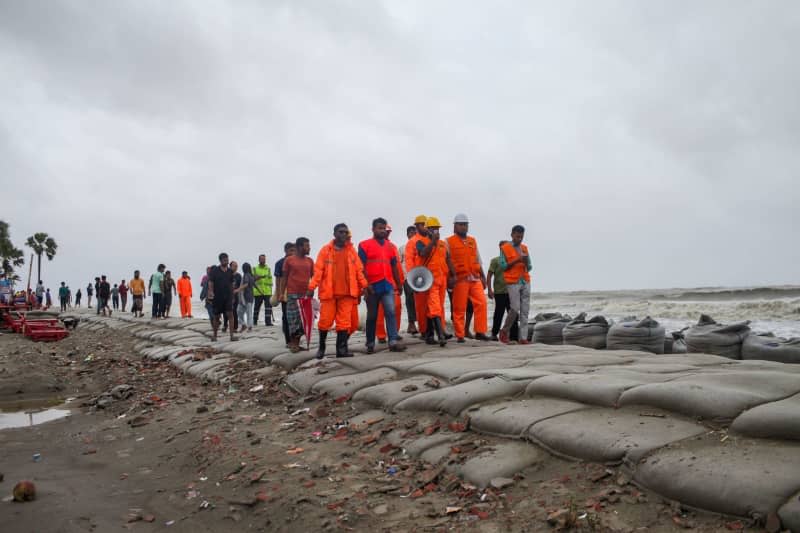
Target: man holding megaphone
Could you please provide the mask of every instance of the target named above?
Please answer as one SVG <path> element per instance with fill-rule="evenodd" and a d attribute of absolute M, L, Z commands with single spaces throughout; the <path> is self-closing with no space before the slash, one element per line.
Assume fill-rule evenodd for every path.
<path fill-rule="evenodd" d="M 433 331 L 437 335 L 440 347 L 447 345 L 447 338 L 444 328 L 444 303 L 448 285 L 452 286 L 455 281 L 455 268 L 451 260 L 449 249 L 446 242 L 440 238 L 440 232 L 441 224 L 437 217 L 428 217 L 425 224 L 428 235 L 428 239 L 418 239 L 415 245 L 418 253 L 420 265 L 430 270 L 433 277 L 433 282 L 427 291 L 427 311 L 428 323 L 426 329 L 426 342 L 432 343 Z"/>

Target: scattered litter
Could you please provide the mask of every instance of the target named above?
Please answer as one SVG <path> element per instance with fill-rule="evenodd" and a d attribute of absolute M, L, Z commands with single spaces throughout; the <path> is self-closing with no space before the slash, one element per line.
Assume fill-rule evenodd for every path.
<path fill-rule="evenodd" d="M 249 392 L 254 393 L 259 392 L 264 390 L 264 385 L 262 384 L 260 384 L 249 389 Z"/>
<path fill-rule="evenodd" d="M 299 409 L 291 413 L 290 416 L 297 416 L 302 414 L 307 413 L 310 411 L 310 408 L 308 407 L 306 408 Z"/>
<path fill-rule="evenodd" d="M 296 455 L 304 452 L 304 449 L 300 447 L 296 447 L 286 451 L 286 454 L 291 455 Z"/>
<path fill-rule="evenodd" d="M 40 462 L 42 457 L 40 453 L 34 453 L 32 457 L 32 458 L 34 462 Z"/>
<path fill-rule="evenodd" d="M 14 501 L 21 502 L 32 501 L 36 499 L 36 488 L 33 482 L 28 480 L 24 480 L 17 483 L 14 487 L 12 492 Z"/>

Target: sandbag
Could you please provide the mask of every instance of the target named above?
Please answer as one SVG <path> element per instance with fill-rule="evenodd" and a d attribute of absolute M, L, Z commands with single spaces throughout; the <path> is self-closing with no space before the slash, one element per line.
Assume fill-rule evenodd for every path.
<path fill-rule="evenodd" d="M 644 320 L 638 321 L 627 321 L 617 324 L 612 325 L 609 330 L 607 337 L 607 349 L 612 350 L 631 350 L 649 352 L 656 354 L 664 354 L 664 347 L 665 329 L 655 320 L 648 316 Z"/>
<path fill-rule="evenodd" d="M 528 438 L 558 455 L 592 462 L 617 464 L 624 461 L 635 466 L 639 460 L 650 452 L 674 442 L 706 433 L 705 427 L 690 421 L 678 418 L 670 413 L 649 411 L 650 416 L 641 416 L 642 410 L 638 407 L 623 409 L 583 409 L 552 417 L 534 424 L 528 431 Z"/>
<path fill-rule="evenodd" d="M 638 465 L 634 473 L 634 482 L 665 498 L 678 501 L 692 507 L 729 515 L 746 517 L 757 515 L 764 517 L 779 510 L 800 488 L 800 445 L 795 443 L 757 439 L 739 439 L 734 446 L 720 445 L 719 438 L 715 435 L 707 439 L 685 441 L 681 446 L 664 448 L 649 456 Z M 790 513 L 784 512 L 780 519 L 790 518 Z M 786 522 L 783 527 L 790 527 L 790 522 Z"/>
<path fill-rule="evenodd" d="M 664 354 L 680 354 L 687 353 L 687 349 L 684 337 L 684 329 L 679 331 L 673 332 L 665 337 L 664 350 Z"/>
<path fill-rule="evenodd" d="M 337 398 L 349 394 L 351 395 L 361 389 L 372 386 L 387 380 L 393 380 L 397 375 L 396 371 L 386 368 L 380 368 L 361 373 L 336 376 L 319 381 L 312 386 L 312 391 L 316 393 L 326 393 L 332 398 Z"/>
<path fill-rule="evenodd" d="M 468 460 L 462 465 L 455 463 L 448 465 L 450 469 L 454 470 L 460 477 L 482 489 L 488 486 L 494 478 L 511 478 L 516 474 L 528 467 L 548 461 L 549 457 L 545 452 L 525 442 L 501 442 L 490 449 Z"/>
<path fill-rule="evenodd" d="M 750 334 L 744 341 L 742 347 L 742 359 L 754 359 L 789 363 L 800 364 L 800 338 L 794 338 L 788 339 L 774 336 L 771 332 L 766 334 Z"/>
<path fill-rule="evenodd" d="M 564 326 L 562 333 L 564 345 L 574 345 L 596 349 L 602 349 L 606 348 L 607 336 L 610 325 L 606 318 L 598 315 L 586 321 L 586 313 L 581 313 Z"/>
<path fill-rule="evenodd" d="M 743 342 L 750 332 L 749 321 L 726 325 L 719 324 L 707 315 L 701 315 L 697 325 L 689 328 L 685 335 L 686 344 L 688 353 L 705 353 L 719 355 L 733 359 L 741 359 Z"/>
<path fill-rule="evenodd" d="M 657 407 L 691 416 L 724 423 L 732 420 L 746 410 L 765 403 L 777 401 L 800 392 L 800 374 L 789 374 L 780 372 L 755 370 L 736 371 L 735 366 L 731 365 L 733 369 L 687 375 L 669 382 L 645 384 L 625 391 L 620 398 L 619 405 L 644 405 Z"/>
<path fill-rule="evenodd" d="M 773 438 L 785 440 L 800 440 L 800 393 L 778 401 L 766 403 L 755 407 L 744 412 L 735 419 L 731 425 L 731 430 L 751 437 L 764 438 Z"/>
<path fill-rule="evenodd" d="M 477 379 L 449 387 L 421 393 L 406 399 L 396 404 L 395 409 L 402 411 L 443 411 L 455 416 L 471 405 L 502 398 L 515 396 L 523 391 L 528 384 L 528 380 L 508 381 L 498 377 Z"/>
<path fill-rule="evenodd" d="M 470 429 L 482 433 L 505 437 L 521 437 L 530 426 L 545 419 L 572 411 L 586 408 L 587 406 L 580 403 L 554 398 L 537 397 L 528 399 L 504 401 L 499 403 L 481 406 L 473 411 L 469 411 L 470 423 Z"/>
<path fill-rule="evenodd" d="M 535 324 L 533 328 L 533 336 L 532 338 L 534 343 L 551 344 L 563 344 L 563 339 L 562 332 L 564 328 L 571 320 L 570 316 L 557 313 L 549 313 L 545 314 L 540 314 L 535 317 Z"/>

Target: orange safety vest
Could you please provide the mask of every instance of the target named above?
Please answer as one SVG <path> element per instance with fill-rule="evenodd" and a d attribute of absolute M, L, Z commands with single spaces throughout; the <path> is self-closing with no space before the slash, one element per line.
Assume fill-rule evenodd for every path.
<path fill-rule="evenodd" d="M 335 260 L 333 255 L 335 251 L 333 240 L 321 248 L 316 260 L 314 268 L 314 273 L 309 283 L 309 290 L 314 290 L 319 286 L 319 296 L 321 300 L 334 298 L 334 279 L 337 274 L 335 270 Z M 367 282 L 363 275 L 361 262 L 352 244 L 346 244 L 344 248 L 347 254 L 348 270 L 348 280 L 349 296 L 356 298 L 360 295 L 361 290 L 367 286 Z"/>
<path fill-rule="evenodd" d="M 503 276 L 507 284 L 515 284 L 522 278 L 528 283 L 530 283 L 530 276 L 528 272 L 526 261 L 522 261 L 505 270 Z M 519 257 L 515 249 L 511 243 L 505 243 L 501 249 L 507 263 L 510 263 Z M 521 244 L 520 247 L 525 254 L 528 255 L 528 250 L 526 244 Z"/>
<path fill-rule="evenodd" d="M 368 283 L 373 284 L 385 279 L 396 289 L 391 262 L 393 258 L 399 260 L 396 247 L 392 243 L 385 239 L 382 246 L 374 237 L 363 241 L 359 244 L 359 248 L 366 254 L 366 261 L 365 265 L 366 277 Z"/>
<path fill-rule="evenodd" d="M 472 281 L 480 279 L 481 269 L 481 265 L 478 258 L 478 250 L 477 243 L 474 237 L 468 235 L 464 241 L 460 236 L 454 234 L 447 239 L 449 245 L 451 258 L 456 272 L 457 280 L 460 281 L 470 280 Z"/>

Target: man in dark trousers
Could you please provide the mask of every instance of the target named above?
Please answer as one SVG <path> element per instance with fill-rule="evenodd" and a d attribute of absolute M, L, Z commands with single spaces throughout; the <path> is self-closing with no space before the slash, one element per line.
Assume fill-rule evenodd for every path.
<path fill-rule="evenodd" d="M 288 321 L 286 317 L 286 296 L 285 291 L 280 291 L 281 281 L 283 277 L 283 269 L 284 263 L 287 257 L 294 255 L 296 246 L 295 243 L 287 242 L 284 246 L 284 257 L 278 260 L 275 265 L 274 272 L 275 281 L 277 289 L 273 295 L 280 303 L 282 316 L 282 330 L 285 338 L 285 342 L 288 348 L 290 341 L 289 328 Z"/>
<path fill-rule="evenodd" d="M 219 265 L 213 267 L 209 274 L 208 285 L 208 289 L 206 300 L 213 310 L 214 315 L 212 321 L 213 332 L 212 341 L 216 341 L 220 320 L 220 315 L 225 315 L 229 323 L 233 324 L 233 279 L 234 273 L 229 264 L 229 258 L 226 252 L 219 254 Z M 230 338 L 232 342 L 238 339 L 234 336 L 235 328 L 230 328 Z"/>

